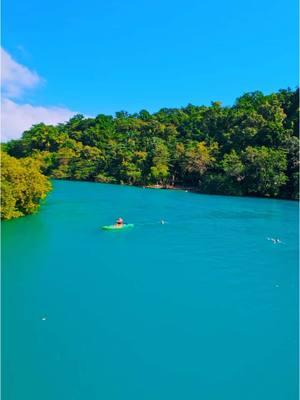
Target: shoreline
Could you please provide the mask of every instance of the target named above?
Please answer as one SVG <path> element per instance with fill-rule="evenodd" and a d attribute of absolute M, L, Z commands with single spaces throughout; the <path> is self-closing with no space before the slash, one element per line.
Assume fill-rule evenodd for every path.
<path fill-rule="evenodd" d="M 231 194 L 217 193 L 207 192 L 201 191 L 201 189 L 196 187 L 176 185 L 163 185 L 159 184 L 153 185 L 131 184 L 127 183 L 105 182 L 96 182 L 92 180 L 86 180 L 64 179 L 60 179 L 48 177 L 52 181 L 58 181 L 81 182 L 86 182 L 98 184 L 106 184 L 112 185 L 133 187 L 145 189 L 150 189 L 169 190 L 176 191 L 174 190 L 188 192 L 197 194 L 217 196 L 222 196 L 238 198 L 253 198 L 262 199 L 290 201 L 295 202 L 299 202 L 299 199 L 286 198 L 282 197 L 261 196 L 253 195 L 237 195 Z"/>
<path fill-rule="evenodd" d="M 155 189 L 172 190 L 193 191 L 197 192 L 196 187 L 183 186 L 179 185 L 165 185 L 157 184 L 155 185 L 142 185 L 143 188 Z M 138 187 L 141 187 L 141 185 L 136 186 Z M 129 185 L 131 186 L 135 186 L 136 185 Z"/>

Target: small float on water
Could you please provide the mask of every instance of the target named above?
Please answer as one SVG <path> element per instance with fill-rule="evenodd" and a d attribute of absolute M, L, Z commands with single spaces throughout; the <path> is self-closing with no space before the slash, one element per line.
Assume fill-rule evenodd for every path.
<path fill-rule="evenodd" d="M 124 224 L 121 226 L 119 226 L 115 224 L 113 225 L 102 226 L 102 229 L 105 230 L 116 230 L 114 231 L 126 230 L 130 228 L 133 228 L 134 226 L 134 224 Z"/>

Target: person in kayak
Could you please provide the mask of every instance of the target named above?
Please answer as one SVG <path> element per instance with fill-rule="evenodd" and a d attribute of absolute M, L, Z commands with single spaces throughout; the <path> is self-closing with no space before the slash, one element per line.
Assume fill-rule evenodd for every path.
<path fill-rule="evenodd" d="M 119 228 L 122 228 L 124 226 L 124 222 L 122 218 L 118 218 L 116 221 L 115 226 Z"/>

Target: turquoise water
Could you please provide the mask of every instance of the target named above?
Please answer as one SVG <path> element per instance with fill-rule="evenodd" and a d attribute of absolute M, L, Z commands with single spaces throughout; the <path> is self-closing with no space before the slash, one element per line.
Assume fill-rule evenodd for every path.
<path fill-rule="evenodd" d="M 54 189 L 37 215 L 2 223 L 2 387 L 4 400 L 81 400 L 85 399 L 132 400 L 200 399 L 207 400 L 297 400 L 298 396 L 298 210 L 296 202 L 193 194 L 182 191 L 167 191 L 87 183 L 54 181 Z M 112 223 L 119 216 L 136 225 L 132 230 L 113 232 L 102 231 L 98 227 Z M 283 243 L 273 244 L 267 237 L 280 238 Z M 161 218 L 169 223 L 160 225 Z"/>

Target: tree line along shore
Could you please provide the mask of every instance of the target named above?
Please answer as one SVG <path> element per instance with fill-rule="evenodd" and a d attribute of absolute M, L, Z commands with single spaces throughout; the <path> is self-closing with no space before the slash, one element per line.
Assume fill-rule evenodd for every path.
<path fill-rule="evenodd" d="M 244 94 L 236 100 L 233 106 L 225 107 L 219 102 L 214 102 L 209 106 L 197 106 L 191 105 L 181 108 L 164 108 L 152 114 L 145 110 L 132 114 L 122 111 L 113 116 L 101 114 L 92 119 L 78 114 L 65 123 L 54 126 L 41 123 L 24 132 L 21 138 L 2 144 L 2 180 L 2 219 L 8 219 L 35 212 L 38 208 L 40 200 L 44 198 L 51 187 L 48 178 L 160 187 L 187 187 L 200 193 L 299 199 L 299 88 L 283 89 L 268 95 L 258 91 Z"/>

